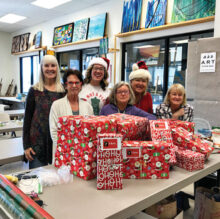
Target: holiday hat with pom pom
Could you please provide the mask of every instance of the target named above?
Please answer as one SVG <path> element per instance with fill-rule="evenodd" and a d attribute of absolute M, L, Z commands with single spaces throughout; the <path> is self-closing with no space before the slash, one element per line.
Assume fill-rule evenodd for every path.
<path fill-rule="evenodd" d="M 110 60 L 106 58 L 102 57 L 95 57 L 97 58 L 93 58 L 90 62 L 88 68 L 93 65 L 96 64 L 102 65 L 106 70 L 108 70 L 110 62 Z"/>
<path fill-rule="evenodd" d="M 147 79 L 149 82 L 151 78 L 151 75 L 149 71 L 148 72 L 148 68 L 144 61 L 140 61 L 138 62 L 134 64 L 133 64 L 132 68 L 132 72 L 130 73 L 129 78 L 130 81 L 134 79 Z"/>

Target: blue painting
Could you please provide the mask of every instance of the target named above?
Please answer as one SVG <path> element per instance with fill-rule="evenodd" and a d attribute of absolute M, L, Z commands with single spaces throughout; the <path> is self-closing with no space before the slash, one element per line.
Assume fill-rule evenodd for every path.
<path fill-rule="evenodd" d="M 92 39 L 97 38 L 104 37 L 105 32 L 105 28 L 106 20 L 107 13 L 103 13 L 105 14 L 100 14 L 96 16 L 90 18 L 89 25 L 88 38 L 86 39 Z"/>
<path fill-rule="evenodd" d="M 137 30 L 141 29 L 140 28 L 141 15 L 142 7 L 142 0 L 124 0 L 123 9 L 122 21 L 122 25 L 121 32 L 127 32 Z"/>
<path fill-rule="evenodd" d="M 87 19 L 82 19 L 75 22 L 74 23 L 74 29 L 73 38 L 73 42 L 81 41 L 82 40 L 86 40 L 87 37 L 88 27 L 89 18 L 85 18 Z"/>
<path fill-rule="evenodd" d="M 145 26 L 145 28 L 149 28 L 163 25 L 165 24 L 166 10 L 167 4 L 167 0 L 150 0 L 149 2 L 148 0 L 147 10 Z"/>

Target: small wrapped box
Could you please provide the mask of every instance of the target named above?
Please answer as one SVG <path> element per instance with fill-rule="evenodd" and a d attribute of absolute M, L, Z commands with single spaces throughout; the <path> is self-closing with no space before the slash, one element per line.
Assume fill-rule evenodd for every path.
<path fill-rule="evenodd" d="M 122 189 L 122 175 L 123 177 L 122 170 L 122 151 L 121 147 L 122 135 L 120 134 L 113 134 L 108 133 L 104 134 L 99 134 L 98 136 L 97 157 L 97 189 L 99 190 L 103 190 Z"/>
<path fill-rule="evenodd" d="M 205 156 L 205 155 L 198 152 L 195 152 L 190 150 L 186 150 L 178 149 L 176 152 L 177 163 L 176 165 L 189 171 L 199 170 L 204 168 Z"/>
<path fill-rule="evenodd" d="M 170 153 L 169 146 L 166 142 L 134 141 L 123 141 L 123 177 L 127 179 L 133 178 L 140 179 L 165 179 L 169 178 L 169 165 Z"/>
<path fill-rule="evenodd" d="M 178 127 L 173 129 L 172 130 L 173 141 L 176 146 L 178 146 L 178 148 L 191 150 L 195 152 L 199 152 L 203 154 L 205 154 L 206 158 L 207 159 L 214 149 L 207 143 L 203 140 L 201 140 L 198 136 L 191 133 L 187 131 L 183 128 L 182 127 Z"/>
<path fill-rule="evenodd" d="M 176 148 L 174 147 L 173 142 L 172 135 L 168 120 L 152 120 L 150 121 L 151 135 L 152 141 L 164 141 L 168 143 L 169 144 L 171 157 L 169 161 L 170 165 L 175 165 L 176 163 L 176 159 L 175 152 Z"/>
<path fill-rule="evenodd" d="M 184 128 L 185 130 L 192 133 L 193 134 L 194 134 L 195 124 L 196 123 L 191 122 L 176 120 L 169 120 L 170 127 L 171 129 L 175 128 L 180 127 Z"/>

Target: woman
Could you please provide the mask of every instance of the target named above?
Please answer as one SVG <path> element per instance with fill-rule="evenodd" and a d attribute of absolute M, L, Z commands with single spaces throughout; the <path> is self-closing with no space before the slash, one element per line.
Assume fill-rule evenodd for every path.
<path fill-rule="evenodd" d="M 51 108 L 49 120 L 50 122 L 50 132 L 52 137 L 53 143 L 53 160 L 55 153 L 56 149 L 57 133 L 57 124 L 58 118 L 62 116 L 73 115 L 93 115 L 93 111 L 92 107 L 89 103 L 84 100 L 80 99 L 78 95 L 82 88 L 83 82 L 82 73 L 77 70 L 68 69 L 64 75 L 63 80 L 67 93 L 67 95 L 63 98 L 58 100 L 53 103 Z"/>
<path fill-rule="evenodd" d="M 133 91 L 135 95 L 135 106 L 151 114 L 153 113 L 153 107 L 151 94 L 148 92 L 147 91 L 148 84 L 151 78 L 151 76 L 146 65 L 144 61 L 140 61 L 137 63 L 133 64 L 132 69 L 132 71 L 129 76 L 130 83 Z"/>
<path fill-rule="evenodd" d="M 39 80 L 40 81 L 30 88 L 26 101 L 26 106 L 24 119 L 23 134 L 23 144 L 25 156 L 29 163 L 29 169 L 34 168 L 42 166 L 47 165 L 52 162 L 52 141 L 50 136 L 49 127 L 49 114 L 52 103 L 56 100 L 64 96 L 64 89 L 60 81 L 60 73 L 58 63 L 55 57 L 51 55 L 47 55 L 43 57 L 40 65 Z"/>
<path fill-rule="evenodd" d="M 186 96 L 184 87 L 180 84 L 173 84 L 169 89 L 165 97 L 164 102 L 165 103 L 160 104 L 156 109 L 156 114 L 157 118 L 162 119 L 173 119 L 178 120 L 187 121 L 191 122 L 193 119 L 193 109 L 190 105 L 186 104 Z"/>
<path fill-rule="evenodd" d="M 157 118 L 155 116 L 144 111 L 140 109 L 135 106 L 133 106 L 134 99 L 135 99 L 132 89 L 128 83 L 126 82 L 119 82 L 114 86 L 112 91 L 109 97 L 109 102 L 111 102 L 103 107 L 100 113 L 100 115 L 107 115 L 117 113 L 123 113 L 138 116 L 142 117 L 146 117 L 150 120 L 153 120 Z"/>
<path fill-rule="evenodd" d="M 106 99 L 109 95 L 110 92 L 108 88 L 107 89 L 108 83 L 107 81 L 108 77 L 108 72 L 107 72 L 109 65 L 109 60 L 106 58 L 95 58 L 90 61 L 86 74 L 86 77 L 84 81 L 84 83 L 85 83 L 79 96 L 90 103 L 93 107 L 94 115 L 99 115 L 100 110 L 105 103 Z"/>

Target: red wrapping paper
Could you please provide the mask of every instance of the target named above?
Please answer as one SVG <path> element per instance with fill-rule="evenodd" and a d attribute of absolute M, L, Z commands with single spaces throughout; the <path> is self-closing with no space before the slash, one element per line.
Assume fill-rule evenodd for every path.
<path fill-rule="evenodd" d="M 121 147 L 122 135 L 120 134 L 111 134 L 105 133 L 107 134 L 102 134 L 98 135 L 97 159 L 97 189 L 99 190 L 103 190 L 122 189 L 122 175 L 123 177 L 122 170 L 122 152 Z"/>
<path fill-rule="evenodd" d="M 187 131 L 184 128 L 180 127 L 179 127 L 177 128 L 172 129 L 172 133 L 174 144 L 179 147 L 178 148 L 191 150 L 197 152 L 201 152 L 199 153 L 205 154 L 206 158 L 207 159 L 214 149 L 207 143 L 199 138 L 198 136 L 191 133 Z"/>
<path fill-rule="evenodd" d="M 171 129 L 175 128 L 180 127 L 184 128 L 185 130 L 192 133 L 193 134 L 194 134 L 195 124 L 196 123 L 191 122 L 176 120 L 168 120 Z"/>
<path fill-rule="evenodd" d="M 205 155 L 200 153 L 189 150 L 185 150 L 179 149 L 176 152 L 177 163 L 176 165 L 189 171 L 199 170 L 204 168 L 205 156 Z"/>
<path fill-rule="evenodd" d="M 136 141 L 123 141 L 123 177 L 127 179 L 133 178 L 140 179 L 165 179 L 169 178 L 169 165 L 170 153 L 169 146 L 166 142 Z"/>

